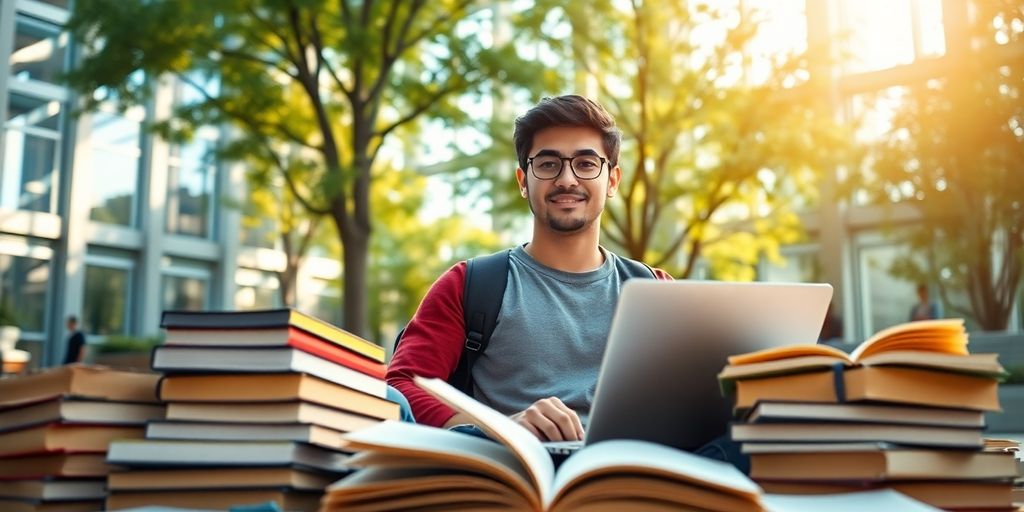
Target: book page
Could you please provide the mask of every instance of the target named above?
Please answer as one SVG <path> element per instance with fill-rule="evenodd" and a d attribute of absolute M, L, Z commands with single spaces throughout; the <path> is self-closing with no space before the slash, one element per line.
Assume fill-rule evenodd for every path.
<path fill-rule="evenodd" d="M 734 366 L 811 356 L 829 357 L 839 361 L 851 362 L 850 357 L 840 349 L 826 345 L 786 345 L 743 354 L 735 355 L 728 357 L 728 364 Z"/>
<path fill-rule="evenodd" d="M 860 363 L 866 366 L 909 366 L 947 371 L 955 373 L 962 373 L 997 379 L 1005 378 L 1008 374 L 998 361 L 998 354 L 970 354 L 962 355 L 933 352 L 909 351 L 894 350 L 879 353 L 861 358 Z"/>
<path fill-rule="evenodd" d="M 964 327 L 964 319 L 942 319 L 910 322 L 897 325 L 880 331 L 865 341 L 850 354 L 850 358 L 854 361 L 858 361 L 863 357 L 889 350 L 912 350 L 967 355 L 967 338 Z"/>
<path fill-rule="evenodd" d="M 529 480 L 529 475 L 514 455 L 506 447 L 492 441 L 442 429 L 404 422 L 389 420 L 374 426 L 343 435 L 345 442 L 344 448 L 352 451 L 367 450 L 374 456 L 395 456 L 403 461 L 403 466 L 427 466 L 436 468 L 467 469 L 489 475 L 503 482 L 532 502 L 536 500 L 534 489 Z M 345 462 L 359 464 L 360 457 L 356 455 Z"/>
<path fill-rule="evenodd" d="M 839 512 L 888 511 L 913 512 L 941 512 L 940 509 L 927 505 L 891 489 L 870 491 L 819 495 L 797 495 L 767 494 L 763 497 L 767 512 L 818 512 L 822 511 Z"/>
<path fill-rule="evenodd" d="M 565 461 L 558 471 L 553 485 L 560 498 L 568 487 L 597 476 L 612 474 L 648 475 L 695 484 L 700 487 L 722 491 L 748 500 L 755 505 L 759 502 L 760 488 L 752 481 L 730 464 L 695 455 L 681 450 L 645 441 L 631 440 L 608 440 L 585 447 Z"/>
<path fill-rule="evenodd" d="M 530 432 L 509 418 L 466 395 L 442 380 L 435 378 L 429 379 L 417 376 L 414 381 L 417 385 L 454 409 L 465 414 L 474 420 L 488 435 L 506 445 L 519 459 L 531 477 L 540 499 L 541 508 L 547 509 L 553 497 L 552 483 L 554 479 L 554 466 L 549 454 L 538 439 Z"/>
<path fill-rule="evenodd" d="M 717 376 L 720 381 L 727 381 L 746 378 L 760 378 L 816 370 L 830 369 L 836 362 L 851 363 L 829 356 L 801 356 L 793 358 L 726 366 Z"/>
<path fill-rule="evenodd" d="M 475 503 L 484 504 L 496 509 L 524 510 L 534 505 L 507 487 L 479 475 L 460 473 L 452 473 L 445 468 L 373 467 L 353 473 L 328 486 L 319 510 L 340 510 L 344 511 L 416 509 L 449 510 L 463 503 Z"/>

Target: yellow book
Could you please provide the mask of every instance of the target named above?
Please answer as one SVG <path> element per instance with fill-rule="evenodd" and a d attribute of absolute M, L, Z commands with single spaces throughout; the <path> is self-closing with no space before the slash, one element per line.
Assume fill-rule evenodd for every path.
<path fill-rule="evenodd" d="M 289 308 L 280 309 L 243 311 L 165 311 L 162 316 L 161 327 L 171 330 L 176 329 L 206 329 L 218 331 L 218 338 L 227 344 L 232 338 L 252 341 L 251 332 L 258 330 L 281 328 L 292 326 L 345 348 L 379 363 L 383 363 L 385 356 L 384 348 L 336 326 L 314 317 Z"/>

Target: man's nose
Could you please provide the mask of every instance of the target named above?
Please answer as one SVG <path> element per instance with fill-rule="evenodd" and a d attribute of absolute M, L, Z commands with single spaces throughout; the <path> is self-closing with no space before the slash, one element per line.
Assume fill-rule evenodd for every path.
<path fill-rule="evenodd" d="M 564 188 L 570 188 L 573 186 L 578 184 L 578 180 L 575 175 L 572 169 L 571 160 L 563 160 L 561 171 L 555 181 L 555 185 Z"/>

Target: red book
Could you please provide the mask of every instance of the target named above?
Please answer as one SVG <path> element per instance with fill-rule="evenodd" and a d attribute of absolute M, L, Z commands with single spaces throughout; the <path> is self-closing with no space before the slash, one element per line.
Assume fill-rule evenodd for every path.
<path fill-rule="evenodd" d="M 165 344 L 175 346 L 230 347 L 242 348 L 247 347 L 274 348 L 291 347 L 339 364 L 375 378 L 384 380 L 386 372 L 386 365 L 358 354 L 341 346 L 295 327 L 270 329 L 168 329 Z"/>

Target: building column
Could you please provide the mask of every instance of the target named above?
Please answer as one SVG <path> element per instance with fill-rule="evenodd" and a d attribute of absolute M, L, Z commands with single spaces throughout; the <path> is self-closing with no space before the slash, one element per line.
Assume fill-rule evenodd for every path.
<path fill-rule="evenodd" d="M 214 294 L 211 298 L 211 309 L 235 310 L 236 275 L 238 267 L 239 251 L 241 245 L 240 228 L 242 220 L 242 207 L 247 201 L 248 188 L 245 178 L 245 165 L 239 162 L 218 162 L 216 193 L 216 219 L 214 235 L 219 242 L 221 250 L 218 267 L 214 273 L 211 284 Z M 222 140 L 229 140 L 234 135 L 232 127 L 224 127 L 221 132 Z"/>
<path fill-rule="evenodd" d="M 141 163 L 140 184 L 141 213 L 139 226 L 143 235 L 143 244 L 137 269 L 137 302 L 140 306 L 134 313 L 136 317 L 135 333 L 139 335 L 150 335 L 158 333 L 160 317 L 163 308 L 162 297 L 162 275 L 164 248 L 167 237 L 166 230 L 168 169 L 171 145 L 165 139 L 150 133 L 145 133 Z M 147 119 L 156 120 L 165 119 L 172 113 L 174 94 L 174 80 L 168 75 L 155 80 L 153 101 L 147 108 Z"/>
<path fill-rule="evenodd" d="M 819 261 L 821 265 L 823 279 L 834 287 L 832 309 L 843 318 L 843 339 L 848 340 L 862 339 L 859 317 L 860 313 L 853 298 L 854 286 L 848 286 L 852 281 L 847 228 L 844 222 L 846 205 L 845 198 L 839 196 L 838 169 L 824 169 L 820 191 L 817 238 L 819 243 Z M 835 52 L 832 46 L 834 2 L 824 1 L 806 2 L 806 16 L 809 60 L 812 86 L 816 93 L 824 97 L 825 106 L 837 119 L 841 119 L 843 100 L 839 94 L 836 78 Z"/>

